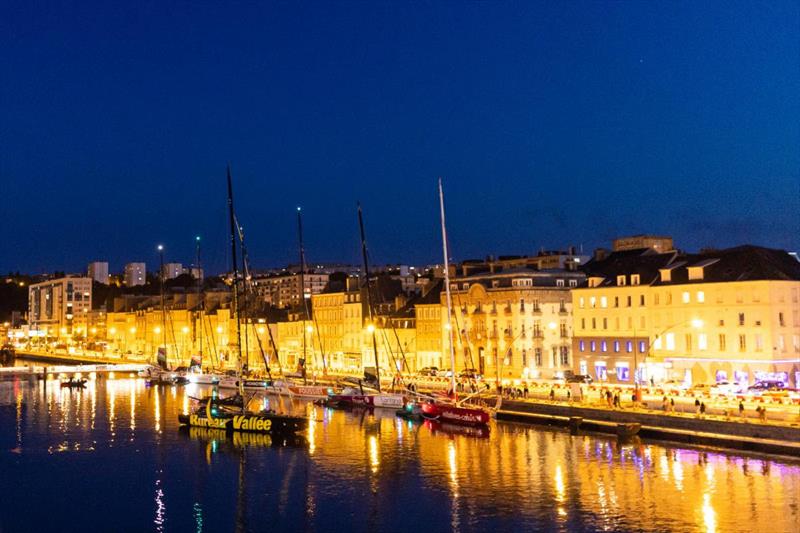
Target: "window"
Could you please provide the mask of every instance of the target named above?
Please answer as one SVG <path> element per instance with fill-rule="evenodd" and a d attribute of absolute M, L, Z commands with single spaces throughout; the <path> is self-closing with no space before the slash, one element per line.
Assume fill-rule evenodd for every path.
<path fill-rule="evenodd" d="M 705 299 L 704 291 L 698 291 L 696 294 L 696 301 L 699 303 L 704 303 Z"/>
<path fill-rule="evenodd" d="M 626 276 L 624 275 L 618 275 L 617 278 L 617 285 L 620 286 L 625 286 L 626 284 Z"/>
<path fill-rule="evenodd" d="M 690 294 L 688 291 L 684 291 L 682 294 L 682 302 L 685 303 L 690 303 Z"/>
<path fill-rule="evenodd" d="M 779 326 L 784 327 L 785 325 L 784 316 L 783 312 L 779 312 L 778 316 L 779 320 Z"/>
<path fill-rule="evenodd" d="M 665 303 L 666 305 L 670 305 L 672 302 L 672 294 L 671 292 L 667 292 L 666 294 L 665 292 Z"/>
<path fill-rule="evenodd" d="M 719 334 L 719 347 L 720 351 L 725 351 L 726 349 L 726 335 L 724 334 Z"/>
<path fill-rule="evenodd" d="M 596 318 L 594 317 L 590 320 L 592 320 L 592 329 L 596 329 Z"/>
<path fill-rule="evenodd" d="M 561 366 L 569 366 L 569 348 L 566 346 L 562 346 L 560 349 L 560 360 Z"/>
<path fill-rule="evenodd" d="M 698 335 L 698 349 L 702 351 L 707 350 L 707 336 L 705 333 L 701 333 L 699 334 Z"/>
<path fill-rule="evenodd" d="M 607 342 L 608 341 L 605 340 L 601 341 L 601 352 L 606 352 L 608 351 L 608 347 Z"/>
<path fill-rule="evenodd" d="M 606 363 L 603 361 L 596 361 L 595 364 L 595 369 L 596 379 L 599 381 L 607 381 L 607 374 Z"/>
<path fill-rule="evenodd" d="M 631 285 L 639 285 L 640 283 L 640 275 L 638 274 L 634 274 L 632 275 L 631 276 Z"/>
<path fill-rule="evenodd" d="M 537 367 L 541 367 L 542 365 L 542 349 L 540 348 L 534 348 L 535 363 Z"/>
<path fill-rule="evenodd" d="M 581 329 L 585 330 L 586 329 L 585 318 L 581 318 Z"/>
<path fill-rule="evenodd" d="M 616 296 L 614 298 L 614 308 L 619 307 L 619 298 L 620 297 Z"/>
<path fill-rule="evenodd" d="M 577 280 L 572 279 L 570 280 L 569 281 L 569 287 L 573 288 L 576 287 L 577 287 Z"/>
<path fill-rule="evenodd" d="M 616 339 L 613 343 L 613 349 L 615 353 L 619 353 L 620 349 L 620 342 L 617 340 Z"/>
<path fill-rule="evenodd" d="M 556 282 L 556 287 L 564 287 L 565 285 L 565 283 L 563 279 L 557 279 Z"/>
<path fill-rule="evenodd" d="M 463 290 L 467 290 L 469 287 L 469 283 L 463 283 L 462 286 Z"/>
<path fill-rule="evenodd" d="M 633 341 L 629 341 L 626 341 L 626 351 L 627 353 L 631 353 L 633 350 Z"/>
<path fill-rule="evenodd" d="M 744 326 L 745 324 L 745 314 L 743 313 L 739 313 L 738 316 L 738 322 L 739 326 Z"/>
<path fill-rule="evenodd" d="M 596 352 L 596 341 L 592 340 L 591 342 L 590 340 L 590 351 L 592 352 Z"/>
<path fill-rule="evenodd" d="M 658 305 L 659 303 L 659 294 L 657 293 L 656 292 L 653 296 L 653 303 L 654 305 Z"/>
<path fill-rule="evenodd" d="M 600 304 L 601 308 L 606 308 L 607 306 L 607 297 L 605 296 L 601 296 L 600 300 Z"/>
<path fill-rule="evenodd" d="M 692 336 L 690 333 L 686 333 L 688 334 L 685 334 L 685 343 L 687 353 L 692 351 Z"/>
<path fill-rule="evenodd" d="M 739 349 L 742 353 L 746 350 L 746 335 L 740 333 L 739 338 Z"/>
<path fill-rule="evenodd" d="M 645 353 L 646 349 L 646 345 L 645 341 L 641 340 L 639 342 L 639 352 L 641 353 Z"/>
<path fill-rule="evenodd" d="M 778 348 L 781 352 L 785 352 L 786 351 L 786 347 L 784 335 L 780 334 L 782 335 L 778 335 Z"/>
<path fill-rule="evenodd" d="M 763 349 L 763 338 L 762 334 L 755 334 L 755 350 L 759 352 L 764 350 Z"/>
<path fill-rule="evenodd" d="M 578 344 L 579 344 L 579 351 L 581 352 L 585 352 L 585 342 L 584 340 L 580 340 Z"/>
<path fill-rule="evenodd" d="M 665 339 L 666 349 L 672 351 L 676 350 L 675 349 L 675 337 L 674 333 L 670 332 L 665 335 Z"/>
<path fill-rule="evenodd" d="M 500 284 L 499 280 L 492 280 L 492 288 L 497 288 L 501 285 Z"/>
<path fill-rule="evenodd" d="M 632 296 L 628 295 L 630 296 L 627 296 L 627 307 L 631 307 L 632 305 Z"/>
<path fill-rule="evenodd" d="M 602 320 L 603 320 L 603 329 L 606 330 L 608 329 L 607 318 L 604 317 Z"/>
<path fill-rule="evenodd" d="M 590 306 L 591 308 L 595 308 L 596 306 L 596 299 L 593 295 L 591 298 L 590 296 Z"/>
<path fill-rule="evenodd" d="M 568 335 L 567 334 L 567 325 L 566 321 L 562 320 L 560 323 L 559 327 L 560 331 L 560 337 L 565 339 Z"/>
<path fill-rule="evenodd" d="M 660 350 L 662 347 L 661 337 L 660 336 L 655 338 L 652 345 L 655 350 Z"/>
<path fill-rule="evenodd" d="M 645 296 L 646 295 L 642 294 L 640 296 L 640 306 L 645 306 Z"/>
<path fill-rule="evenodd" d="M 630 377 L 629 366 L 627 362 L 616 362 L 616 373 L 618 381 L 629 381 Z"/>

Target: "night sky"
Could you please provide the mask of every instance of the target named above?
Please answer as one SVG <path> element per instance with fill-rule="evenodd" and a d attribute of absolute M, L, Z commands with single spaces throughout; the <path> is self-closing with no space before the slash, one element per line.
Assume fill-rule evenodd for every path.
<path fill-rule="evenodd" d="M 794 250 L 800 248 L 800 15 L 799 2 L 369 2 L 271 3 L 229 6 L 227 2 L 56 2 L 5 1 L 0 11 L 0 272 L 80 271 L 91 259 L 109 260 L 113 272 L 129 261 L 157 262 L 156 243 L 165 243 L 168 261 L 192 262 L 194 235 L 203 235 L 206 265 L 213 272 L 226 268 L 225 164 L 232 165 L 237 206 L 254 266 L 274 266 L 297 260 L 295 207 L 302 204 L 309 261 L 360 262 L 356 202 L 362 201 L 373 262 L 431 263 L 441 260 L 435 178 L 444 177 L 452 255 L 457 259 L 496 254 L 526 254 L 545 248 L 609 246 L 614 236 L 646 232 L 673 235 L 682 249 L 750 243 Z"/>

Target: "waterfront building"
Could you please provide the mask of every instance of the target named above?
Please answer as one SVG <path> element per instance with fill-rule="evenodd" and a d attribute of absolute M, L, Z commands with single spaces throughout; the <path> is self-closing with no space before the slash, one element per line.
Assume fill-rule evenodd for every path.
<path fill-rule="evenodd" d="M 254 288 L 264 302 L 278 308 L 284 308 L 301 305 L 301 293 L 308 299 L 313 295 L 321 293 L 329 281 L 330 275 L 326 273 L 308 272 L 302 275 L 305 290 L 301 291 L 301 274 L 295 273 L 265 276 L 253 279 Z"/>
<path fill-rule="evenodd" d="M 107 285 L 109 282 L 109 271 L 108 262 L 96 261 L 88 264 L 87 270 L 89 278 L 99 283 Z"/>
<path fill-rule="evenodd" d="M 675 379 L 689 384 L 734 381 L 744 386 L 762 379 L 778 379 L 797 387 L 800 374 L 800 264 L 785 252 L 753 246 L 691 254 L 675 252 L 659 253 L 652 248 L 614 252 L 604 259 L 590 262 L 585 268 L 587 279 L 572 295 L 575 329 L 573 342 L 574 372 L 612 383 L 633 383 L 634 379 L 657 382 Z"/>
<path fill-rule="evenodd" d="M 31 330 L 39 332 L 39 336 L 66 338 L 74 336 L 83 336 L 87 335 L 88 315 L 92 307 L 92 279 L 87 277 L 73 276 L 68 276 L 29 285 L 28 302 L 28 314 Z"/>
<path fill-rule="evenodd" d="M 145 285 L 146 281 L 146 264 L 143 262 L 133 262 L 125 265 L 124 272 L 124 282 L 127 287 L 131 287 Z"/>
<path fill-rule="evenodd" d="M 502 266 L 486 262 L 482 273 L 474 263 L 461 269 L 469 274 L 450 279 L 456 334 L 456 371 L 465 368 L 473 368 L 488 378 L 508 379 L 561 377 L 572 368 L 572 304 L 569 291 L 583 282 L 585 274 L 572 268 L 561 270 L 542 270 L 521 266 Z M 446 314 L 443 310 L 441 332 L 444 364 L 449 367 L 449 340 L 444 326 Z M 446 296 L 442 291 L 440 304 L 446 310 Z"/>
<path fill-rule="evenodd" d="M 449 355 L 444 359 L 445 340 L 442 334 L 443 325 L 445 324 L 446 302 L 442 303 L 441 295 L 444 283 L 441 277 L 422 287 L 421 295 L 409 302 L 414 308 L 416 323 L 416 360 L 417 370 L 427 367 L 434 367 L 441 369 L 449 365 Z"/>

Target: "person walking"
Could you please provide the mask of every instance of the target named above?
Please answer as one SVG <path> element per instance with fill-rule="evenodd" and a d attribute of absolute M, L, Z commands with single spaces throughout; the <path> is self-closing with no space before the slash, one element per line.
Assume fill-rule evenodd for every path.
<path fill-rule="evenodd" d="M 766 407 L 761 406 L 760 417 L 760 419 L 762 422 L 766 422 Z"/>
<path fill-rule="evenodd" d="M 696 414 L 699 414 L 700 412 L 700 407 L 701 403 L 699 399 L 696 398 L 695 401 L 695 410 Z"/>
<path fill-rule="evenodd" d="M 612 394 L 610 390 L 606 390 L 605 394 L 608 407 L 611 408 L 612 408 Z"/>
<path fill-rule="evenodd" d="M 670 411 L 674 413 L 675 409 L 675 403 L 674 398 L 670 398 Z"/>
<path fill-rule="evenodd" d="M 744 416 L 744 413 L 745 409 L 742 400 L 740 400 L 738 407 L 739 412 L 739 416 L 740 418 Z"/>
<path fill-rule="evenodd" d="M 706 406 L 704 402 L 701 402 L 700 405 L 700 414 L 702 418 L 705 415 L 706 411 Z"/>
<path fill-rule="evenodd" d="M 550 400 L 553 401 L 555 400 L 555 391 L 553 387 L 551 387 L 549 395 L 550 396 Z"/>
<path fill-rule="evenodd" d="M 664 412 L 667 412 L 668 410 L 668 400 L 666 395 L 664 395 L 662 401 L 662 408 Z"/>

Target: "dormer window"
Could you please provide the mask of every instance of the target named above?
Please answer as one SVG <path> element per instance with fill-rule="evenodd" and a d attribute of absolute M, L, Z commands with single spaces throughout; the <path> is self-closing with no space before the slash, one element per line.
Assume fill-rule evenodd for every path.
<path fill-rule="evenodd" d="M 565 284 L 563 279 L 557 279 L 556 282 L 556 286 L 559 287 L 564 287 Z"/>
<path fill-rule="evenodd" d="M 631 276 L 631 285 L 639 285 L 640 283 L 640 275 L 638 274 L 634 274 L 632 275 Z"/>
<path fill-rule="evenodd" d="M 588 286 L 591 287 L 599 287 L 601 284 L 604 278 L 594 276 L 589 278 L 588 282 Z"/>
<path fill-rule="evenodd" d="M 704 280 L 704 269 L 709 266 L 717 262 L 719 260 L 715 258 L 713 259 L 708 259 L 700 262 L 694 265 L 687 267 L 688 277 L 689 280 Z"/>
<path fill-rule="evenodd" d="M 624 275 L 618 275 L 617 278 L 617 286 L 625 286 L 626 284 L 626 276 Z"/>

